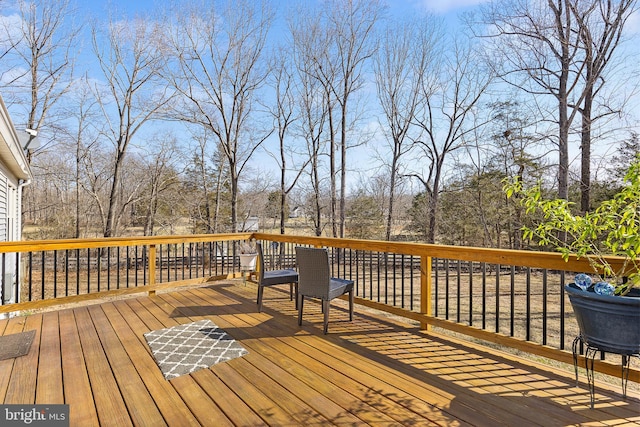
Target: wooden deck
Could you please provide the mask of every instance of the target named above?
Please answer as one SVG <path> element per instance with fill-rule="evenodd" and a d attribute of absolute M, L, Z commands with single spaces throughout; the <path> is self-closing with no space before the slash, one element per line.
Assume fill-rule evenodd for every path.
<path fill-rule="evenodd" d="M 0 401 L 6 404 L 69 403 L 72 426 L 183 425 L 239 426 L 348 425 L 482 425 L 489 426 L 640 425 L 640 399 L 635 391 L 624 401 L 617 387 L 597 383 L 597 407 L 591 410 L 583 370 L 580 389 L 575 387 L 574 375 L 439 335 L 427 335 L 414 328 L 356 310 L 355 320 L 350 323 L 342 301 L 333 304 L 328 336 L 321 334 L 322 318 L 318 305 L 308 301 L 303 326 L 297 327 L 296 313 L 285 289 L 266 289 L 264 313 L 256 311 L 254 284 L 234 281 L 172 292 L 14 318 L 0 321 L 0 335 L 35 329 L 38 333 L 28 356 L 0 361 Z M 245 356 L 167 381 L 163 378 L 143 338 L 144 332 L 208 318 L 236 339 L 250 352 Z"/>

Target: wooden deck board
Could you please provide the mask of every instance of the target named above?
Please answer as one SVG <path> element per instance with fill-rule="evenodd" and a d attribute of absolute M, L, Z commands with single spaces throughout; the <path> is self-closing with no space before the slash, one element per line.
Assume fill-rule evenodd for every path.
<path fill-rule="evenodd" d="M 263 419 L 231 389 L 217 376 L 210 370 L 200 370 L 191 375 L 202 389 L 220 408 L 225 414 L 229 421 L 236 426 L 245 426 L 247 427 L 256 426 L 264 423 Z"/>
<path fill-rule="evenodd" d="M 86 362 L 87 373 L 93 392 L 93 403 L 95 403 L 98 420 L 101 425 L 125 426 L 133 424 L 113 372 L 98 336 L 87 308 L 74 309 L 83 354 Z"/>
<path fill-rule="evenodd" d="M 15 359 L 12 373 L 5 397 L 5 402 L 9 404 L 25 403 L 34 404 L 35 400 L 38 367 L 39 343 L 41 333 L 42 321 L 42 316 L 30 316 L 25 319 L 24 331 L 37 330 L 29 352 L 27 355 Z"/>
<path fill-rule="evenodd" d="M 11 358 L 11 359 L 0 360 L 0 401 L 6 401 L 6 395 L 16 359 Z M 26 321 L 26 317 L 15 317 L 10 319 L 6 319 L 2 321 L 3 329 L 3 335 L 7 335 L 22 332 Z"/>
<path fill-rule="evenodd" d="M 269 351 L 268 345 L 257 340 L 252 340 L 245 347 L 251 351 L 246 358 L 247 362 L 253 362 L 253 366 L 238 370 L 242 375 L 251 380 L 251 376 L 247 376 L 246 372 L 255 372 L 255 369 L 259 369 L 261 374 L 267 376 L 266 381 L 278 383 L 286 393 L 293 394 L 319 413 L 324 414 L 330 419 L 339 423 L 384 422 L 392 422 L 392 419 L 381 414 L 374 417 L 362 420 L 347 411 L 340 403 L 344 404 L 345 400 L 334 397 L 338 389 L 332 388 L 325 394 L 330 394 L 335 400 L 329 398 L 303 382 L 296 374 L 302 372 L 313 372 L 319 367 L 313 364 L 303 367 L 297 357 L 288 352 Z M 241 333 L 245 328 L 239 328 L 233 332 L 239 340 L 243 337 L 248 339 L 252 336 Z M 230 323 L 218 321 L 223 329 L 233 327 Z M 272 400 L 276 402 L 288 400 L 277 396 L 271 396 Z M 326 424 L 328 420 L 324 418 L 314 421 Z M 306 416 L 305 424 L 313 421 L 310 416 Z M 198 315 L 196 310 L 190 309 L 196 319 Z M 191 300 L 198 303 L 200 298 L 196 297 Z M 289 371 L 294 371 L 292 375 Z"/>
<path fill-rule="evenodd" d="M 198 425 L 196 418 L 182 399 L 169 382 L 165 380 L 155 363 L 144 340 L 143 334 L 148 331 L 136 315 L 124 302 L 117 303 L 117 308 L 113 305 L 106 305 L 102 308 L 108 315 L 108 320 L 118 325 L 117 331 L 119 339 L 126 344 L 126 349 L 138 374 L 142 379 L 150 394 L 150 398 L 154 401 L 165 420 L 170 425 L 179 422 L 183 425 Z"/>
<path fill-rule="evenodd" d="M 424 421 L 424 417 L 416 417 L 415 414 L 397 405 L 388 405 L 378 402 L 373 406 L 366 401 L 371 399 L 370 389 L 346 375 L 343 371 L 351 367 L 347 364 L 337 367 L 330 361 L 328 366 L 312 357 L 296 350 L 292 345 L 297 339 L 276 338 L 271 340 L 264 340 L 252 339 L 250 345 L 270 361 L 276 363 L 292 376 L 306 385 L 317 394 L 316 399 L 320 396 L 332 401 L 345 410 L 358 407 L 357 414 L 366 423 L 387 423 L 392 422 L 396 419 L 405 422 L 416 421 Z M 273 331 L 277 335 L 285 332 L 295 334 L 295 330 L 289 327 L 280 327 Z M 260 335 L 251 335 L 252 328 L 239 328 L 238 336 L 244 331 L 247 338 L 256 338 Z M 220 322 L 223 328 L 232 326 Z M 299 385 L 293 390 L 301 390 Z M 323 378 L 320 382 L 317 377 Z M 283 379 L 279 375 L 278 380 Z"/>
<path fill-rule="evenodd" d="M 83 354 L 74 314 L 73 310 L 64 310 L 59 312 L 61 343 L 61 355 L 62 361 L 63 383 L 65 402 L 85 402 L 81 405 L 70 405 L 70 419 L 73 419 L 77 424 L 89 427 L 98 425 L 98 418 L 93 397 L 93 391 L 87 373 L 86 363 Z"/>
<path fill-rule="evenodd" d="M 161 426 L 166 424 L 143 380 L 136 369 L 138 363 L 136 362 L 137 354 L 135 350 L 125 350 L 123 344 L 127 341 L 119 339 L 126 333 L 121 330 L 129 327 L 113 318 L 107 318 L 100 306 L 90 306 L 89 310 L 106 355 L 111 365 L 118 368 L 112 370 L 114 377 L 124 401 L 127 406 L 129 414 L 134 425 L 149 426 Z M 114 328 L 120 330 L 120 336 L 116 335 Z"/>
<path fill-rule="evenodd" d="M 273 288 L 265 297 L 265 310 L 258 314 L 255 299 L 256 287 L 236 281 L 71 309 L 0 320 L 0 335 L 36 329 L 38 334 L 28 355 L 0 362 L 0 400 L 4 403 L 57 403 L 63 401 L 70 405 L 71 425 L 198 425 L 213 426 L 302 425 L 536 425 L 640 425 L 640 400 L 634 391 L 625 402 L 614 387 L 598 383 L 596 409 L 591 409 L 582 371 L 582 387 L 576 388 L 572 373 L 530 362 L 467 342 L 424 332 L 357 310 L 354 322 L 349 322 L 343 301 L 332 305 L 329 334 L 322 335 L 322 317 L 318 304 L 306 303 L 303 327 L 297 325 L 296 312 L 288 297 L 288 288 Z M 143 336 L 147 331 L 209 318 L 250 351 L 243 357 L 167 381 L 157 367 Z"/>

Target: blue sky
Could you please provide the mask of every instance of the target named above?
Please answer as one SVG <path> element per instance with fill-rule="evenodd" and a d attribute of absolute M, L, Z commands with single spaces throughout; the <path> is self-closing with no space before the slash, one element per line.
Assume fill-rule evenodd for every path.
<path fill-rule="evenodd" d="M 152 17 L 155 12 L 170 4 L 170 0 L 70 0 L 77 5 L 79 18 L 88 22 L 92 17 L 99 22 L 107 20 L 110 12 L 115 12 L 113 18 L 117 20 L 131 18 L 135 16 Z M 393 16 L 415 16 L 427 12 L 431 12 L 444 18 L 447 29 L 450 33 L 454 33 L 458 23 L 458 14 L 471 10 L 489 0 L 386 0 L 388 7 L 389 14 Z M 325 1 L 323 0 L 270 0 L 273 6 L 278 10 L 283 11 L 289 6 L 297 4 L 306 4 Z M 272 29 L 272 37 L 278 38 L 278 32 L 285 28 L 281 12 Z M 640 19 L 635 14 L 626 27 L 633 32 L 637 32 L 640 28 Z M 11 7 L 15 0 L 0 0 L 0 14 L 4 15 Z M 86 35 L 82 41 L 85 49 L 90 50 L 88 24 L 85 28 Z M 365 156 L 371 152 L 371 146 L 354 149 L 354 156 L 359 149 L 363 152 L 358 155 Z M 375 117 L 371 116 L 369 126 L 364 128 L 368 129 L 374 128 L 377 122 Z M 150 131 L 167 124 L 154 123 L 149 129 Z M 210 4 L 214 1 L 200 0 L 204 4 Z M 638 109 L 632 108 L 633 116 Z M 181 0 L 172 0 L 177 4 Z M 372 94 L 374 88 L 369 88 Z M 631 48 L 638 48 L 637 44 Z M 16 116 L 16 121 L 21 121 Z M 358 162 L 362 164 L 366 162 Z"/>
<path fill-rule="evenodd" d="M 481 3 L 488 0 L 387 0 L 389 15 L 398 17 L 419 15 L 427 12 L 431 12 L 445 19 L 447 28 L 455 28 L 458 23 L 458 14 L 469 10 Z M 116 20 L 137 15 L 147 16 L 157 10 L 169 4 L 169 1 L 155 0 L 111 0 L 106 2 L 101 0 L 86 0 L 77 2 L 80 9 L 80 16 L 88 15 L 98 19 L 107 19 L 110 11 L 116 11 Z M 321 2 L 323 0 L 271 0 L 272 4 L 279 12 L 272 28 L 271 36 L 278 38 L 278 31 L 285 28 L 281 12 L 289 6 L 301 3 Z M 370 148 L 363 147 L 353 150 L 351 156 L 356 157 L 361 156 L 366 157 Z M 377 119 L 372 119 L 371 126 L 375 126 Z M 261 164 L 260 169 L 264 168 L 264 162 L 258 162 Z M 269 141 L 264 148 L 270 146 Z M 370 164 L 369 160 L 363 164 Z"/>
<path fill-rule="evenodd" d="M 449 18 L 455 18 L 456 14 L 469 9 L 479 4 L 486 2 L 488 0 L 388 0 L 389 9 L 392 14 L 408 14 L 418 12 L 430 11 L 440 15 L 445 15 Z M 97 17 L 106 16 L 109 10 L 117 10 L 121 14 L 132 16 L 138 13 L 146 13 L 154 10 L 168 3 L 167 1 L 157 0 L 111 0 L 107 1 L 99 0 L 86 0 L 78 2 L 78 6 L 81 11 L 85 11 Z M 278 7 L 298 3 L 312 2 L 315 0 L 272 0 L 271 3 Z"/>

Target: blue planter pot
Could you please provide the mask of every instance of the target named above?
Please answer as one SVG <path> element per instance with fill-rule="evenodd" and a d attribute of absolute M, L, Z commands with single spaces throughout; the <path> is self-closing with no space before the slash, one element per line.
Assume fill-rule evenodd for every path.
<path fill-rule="evenodd" d="M 625 355 L 640 354 L 640 296 L 637 289 L 632 290 L 634 296 L 624 296 L 626 297 L 602 295 L 573 288 L 568 285 L 564 287 L 569 297 L 583 340 L 591 346 L 596 347 L 600 350 Z"/>

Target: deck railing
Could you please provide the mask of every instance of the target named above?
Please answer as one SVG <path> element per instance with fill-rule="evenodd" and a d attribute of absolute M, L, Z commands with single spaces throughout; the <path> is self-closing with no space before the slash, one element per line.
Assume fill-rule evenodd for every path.
<path fill-rule="evenodd" d="M 410 319 L 421 324 L 424 329 L 439 327 L 480 339 L 568 363 L 573 361 L 567 350 L 577 333 L 577 326 L 563 286 L 578 272 L 590 272 L 587 260 L 571 258 L 566 262 L 556 253 L 505 250 L 408 243 L 253 233 L 234 234 L 11 242 L 0 244 L 3 285 L 0 289 L 0 301 L 6 300 L 6 280 L 11 280 L 5 272 L 14 269 L 20 272 L 20 303 L 0 306 L 0 312 L 35 309 L 52 305 L 113 295 L 155 290 L 240 275 L 238 242 L 252 238 L 263 241 L 266 269 L 295 266 L 295 245 L 327 247 L 331 254 L 333 274 L 355 280 L 357 303 Z M 596 362 L 596 370 L 619 377 L 620 367 L 612 363 L 616 358 Z M 629 379 L 640 383 L 640 370 L 632 369 Z M 614 264 L 621 263 L 621 259 L 611 258 Z M 17 292 L 17 281 L 10 286 Z"/>
<path fill-rule="evenodd" d="M 19 304 L 0 305 L 0 312 L 36 309 L 67 302 L 92 299 L 110 295 L 149 291 L 184 284 L 196 283 L 213 278 L 232 277 L 239 274 L 239 242 L 251 238 L 250 233 L 234 234 L 149 237 L 8 242 L 0 244 L 0 267 L 2 271 L 0 291 L 0 301 L 5 302 L 12 300 L 18 295 Z"/>

